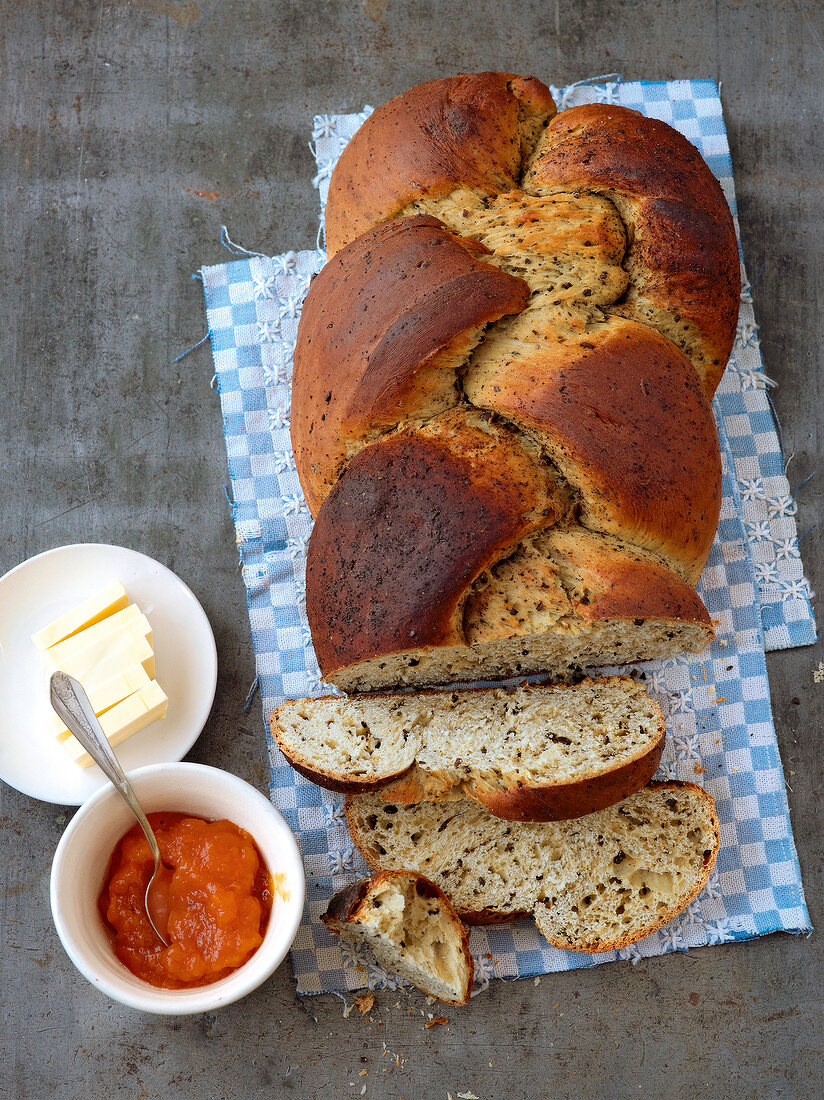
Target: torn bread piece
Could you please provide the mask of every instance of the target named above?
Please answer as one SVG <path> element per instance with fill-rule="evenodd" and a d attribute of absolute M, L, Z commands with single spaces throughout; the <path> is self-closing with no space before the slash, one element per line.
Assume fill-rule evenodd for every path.
<path fill-rule="evenodd" d="M 286 758 L 304 776 L 326 788 L 350 794 L 377 789 L 385 800 L 407 803 L 446 798 L 473 798 L 499 817 L 514 820 L 549 821 L 579 817 L 614 804 L 646 785 L 657 769 L 664 744 L 665 724 L 661 709 L 638 682 L 624 675 L 578 683 L 381 695 L 343 698 L 330 696 L 287 701 L 271 715 L 272 734 Z"/>
<path fill-rule="evenodd" d="M 422 875 L 400 870 L 380 872 L 345 888 L 334 895 L 321 919 L 331 931 L 370 948 L 379 964 L 388 971 L 399 976 L 425 993 L 449 1004 L 462 1005 L 468 1002 L 474 969 L 473 960 L 468 947 L 468 933 L 443 891 Z"/>

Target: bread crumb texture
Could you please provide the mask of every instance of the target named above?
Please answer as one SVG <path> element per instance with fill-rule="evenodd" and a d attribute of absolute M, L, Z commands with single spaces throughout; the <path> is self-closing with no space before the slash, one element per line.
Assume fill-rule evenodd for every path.
<path fill-rule="evenodd" d="M 531 913 L 548 942 L 562 949 L 597 952 L 623 947 L 648 935 L 685 908 L 705 885 L 718 851 L 718 823 L 712 799 L 698 786 L 672 782 L 654 783 L 612 807 L 573 821 L 546 823 L 513 823 L 495 818 L 473 801 L 386 805 L 373 793 L 348 798 L 347 817 L 353 840 L 371 866 L 384 869 L 404 867 L 424 874 L 444 891 L 465 921 L 488 923 Z"/>

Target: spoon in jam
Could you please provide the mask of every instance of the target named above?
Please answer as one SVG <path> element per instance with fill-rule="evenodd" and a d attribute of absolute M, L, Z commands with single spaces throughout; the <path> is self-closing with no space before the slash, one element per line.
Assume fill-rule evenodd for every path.
<path fill-rule="evenodd" d="M 172 870 L 164 864 L 154 832 L 103 730 L 82 686 L 76 679 L 60 670 L 51 675 L 50 694 L 52 707 L 85 750 L 98 765 L 126 802 L 140 824 L 154 858 L 154 871 L 147 886 L 144 903 L 148 919 L 155 933 L 165 946 L 169 946 L 168 931 L 169 904 Z"/>

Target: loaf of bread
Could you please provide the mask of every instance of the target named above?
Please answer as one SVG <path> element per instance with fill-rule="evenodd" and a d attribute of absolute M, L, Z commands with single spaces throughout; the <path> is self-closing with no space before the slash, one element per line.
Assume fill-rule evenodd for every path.
<path fill-rule="evenodd" d="M 649 935 L 684 909 L 706 884 L 719 847 L 718 821 L 712 799 L 700 788 L 690 783 L 655 782 L 614 806 L 572 821 L 548 823 L 513 823 L 493 816 L 472 800 L 410 804 L 386 803 L 375 792 L 347 797 L 346 812 L 351 837 L 371 868 L 385 870 L 405 868 L 427 876 L 446 893 L 459 915 L 468 923 L 494 923 L 532 914 L 541 933 L 556 947 L 590 953 L 618 949 Z"/>
<path fill-rule="evenodd" d="M 579 684 L 363 696 L 310 698 L 285 702 L 271 715 L 271 731 L 282 753 L 297 771 L 323 787 L 347 793 L 376 790 L 385 801 L 409 803 L 437 799 L 472 798 L 503 819 L 549 821 L 578 817 L 612 805 L 648 784 L 657 769 L 664 743 L 665 725 L 661 709 L 631 677 L 613 677 Z"/>
<path fill-rule="evenodd" d="M 347 691 L 459 681 L 621 663 L 704 649 L 714 631 L 694 587 L 711 547 L 720 507 L 720 455 L 710 403 L 734 338 L 739 290 L 738 254 L 732 220 L 720 187 L 694 147 L 670 126 L 620 107 L 593 104 L 556 114 L 548 89 L 535 78 L 484 72 L 424 83 L 375 110 L 344 151 L 332 176 L 325 220 L 330 260 L 313 282 L 302 312 L 295 355 L 291 431 L 300 482 L 315 522 L 308 552 L 306 606 L 322 676 Z"/>
<path fill-rule="evenodd" d="M 468 933 L 448 899 L 440 889 L 423 876 L 408 871 L 385 871 L 346 887 L 334 895 L 321 919 L 332 932 L 369 947 L 380 965 L 386 970 L 399 976 L 427 994 L 447 1003 L 461 1005 L 468 1001 L 474 972 L 474 964 L 468 945 Z"/>

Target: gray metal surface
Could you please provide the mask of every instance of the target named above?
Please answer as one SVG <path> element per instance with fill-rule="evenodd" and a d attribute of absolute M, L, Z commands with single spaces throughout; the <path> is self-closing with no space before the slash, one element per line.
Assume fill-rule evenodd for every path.
<path fill-rule="evenodd" d="M 216 632 L 221 667 L 215 708 L 191 758 L 229 768 L 263 789 L 268 773 L 260 712 L 240 713 L 254 670 L 245 603 L 223 485 L 228 473 L 207 345 L 173 363 L 206 329 L 197 266 L 228 258 L 217 243 L 222 222 L 239 242 L 271 252 L 315 243 L 317 205 L 308 137 L 312 114 L 378 103 L 418 81 L 457 71 L 496 68 L 535 74 L 557 84 L 613 69 L 628 78 L 720 78 L 733 155 L 743 237 L 767 369 L 775 378 L 792 485 L 819 468 L 801 492 L 798 527 L 803 534 L 820 520 L 824 493 L 822 450 L 822 106 L 824 19 L 818 0 L 597 2 L 394 0 L 274 2 L 267 0 L 0 0 L 0 178 L 3 236 L 2 408 L 5 476 L 0 502 L 0 572 L 47 547 L 83 540 L 119 542 L 155 556 L 175 570 L 201 598 Z M 70 811 L 35 802 L 0 784 L 0 1004 L 0 1095 L 24 1098 L 163 1098 L 354 1097 L 430 1098 L 645 1097 L 819 1097 L 822 1093 L 822 940 L 784 936 L 515 983 L 498 982 L 463 1010 L 439 1011 L 418 994 L 380 993 L 369 1022 L 333 996 L 298 1000 L 287 965 L 247 1000 L 204 1018 L 151 1018 L 110 1003 L 81 979 L 63 952 L 50 921 L 47 887 L 50 859 Z M 822 646 L 769 656 L 775 713 L 807 896 L 814 924 L 822 921 L 821 751 L 824 686 L 812 680 Z M 801 542 L 813 589 L 824 590 L 819 526 Z M 425 1029 L 430 1011 L 449 1023 Z"/>

